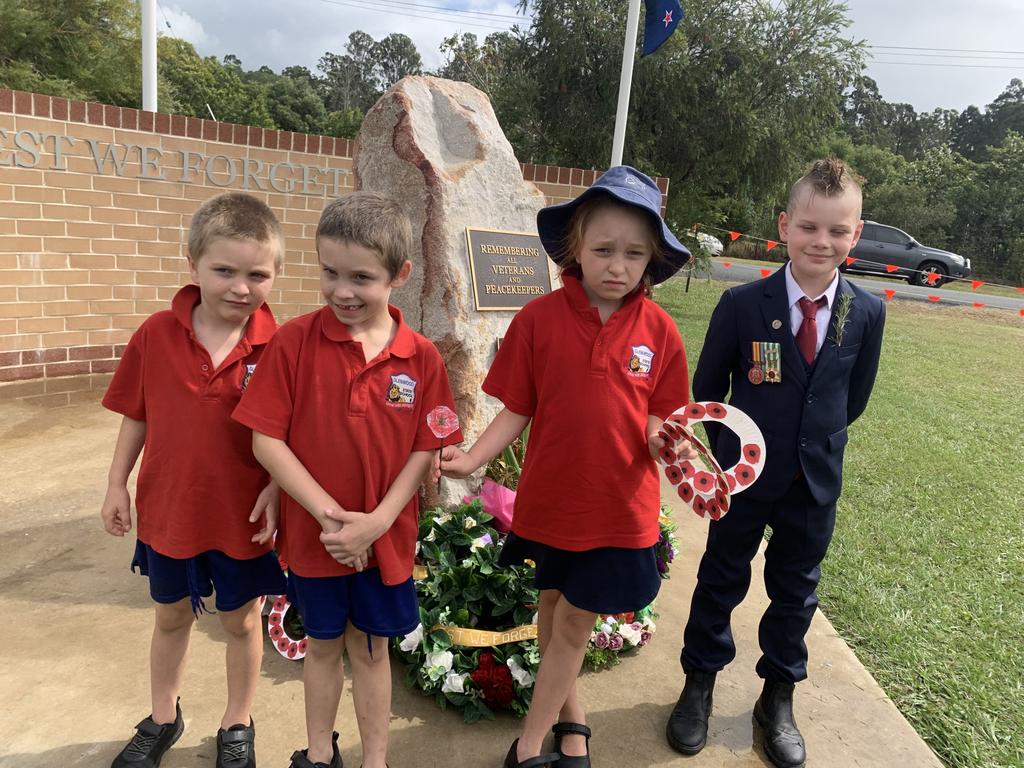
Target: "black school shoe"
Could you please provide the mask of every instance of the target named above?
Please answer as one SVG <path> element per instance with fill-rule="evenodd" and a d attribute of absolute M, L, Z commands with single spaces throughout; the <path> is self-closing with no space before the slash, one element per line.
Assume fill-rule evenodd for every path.
<path fill-rule="evenodd" d="M 320 762 L 314 763 L 309 760 L 307 756 L 307 750 L 303 750 L 295 751 L 291 757 L 289 768 L 343 768 L 343 761 L 337 743 L 339 736 L 338 732 L 334 732 L 332 738 L 333 757 L 329 764 Z"/>
<path fill-rule="evenodd" d="M 217 755 L 216 768 L 256 768 L 254 748 L 255 733 L 254 722 L 250 716 L 250 725 L 235 724 L 226 729 L 219 729 L 216 737 L 217 749 Z"/>
<path fill-rule="evenodd" d="M 157 768 L 166 751 L 180 738 L 184 729 L 183 720 L 179 702 L 176 702 L 176 717 L 174 722 L 160 725 L 154 722 L 151 715 L 136 725 L 136 733 L 111 764 L 111 768 Z"/>

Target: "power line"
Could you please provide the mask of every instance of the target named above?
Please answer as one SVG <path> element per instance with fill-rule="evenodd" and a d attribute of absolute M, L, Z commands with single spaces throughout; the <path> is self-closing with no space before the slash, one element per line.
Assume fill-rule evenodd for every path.
<path fill-rule="evenodd" d="M 934 47 L 893 46 L 871 44 L 867 47 L 879 49 L 907 50 L 924 51 L 934 51 L 960 53 L 975 53 L 998 54 L 1024 55 L 1024 51 L 1010 51 L 979 49 L 965 49 Z"/>
<path fill-rule="evenodd" d="M 392 16 L 399 15 L 403 17 L 437 21 L 449 21 L 456 20 L 467 26 L 504 31 L 509 28 L 509 23 L 501 23 L 501 19 L 522 21 L 526 18 L 501 15 L 495 15 L 494 19 L 480 12 L 462 11 L 440 7 L 400 1 L 375 3 L 371 0 L 320 0 L 324 3 L 356 8 L 373 12 L 386 13 Z M 474 21 L 475 18 L 480 18 L 480 21 Z"/>
<path fill-rule="evenodd" d="M 946 59 L 960 59 L 990 61 L 1024 61 L 1024 57 L 994 56 L 947 54 L 909 53 L 901 53 L 893 51 L 880 52 L 880 55 L 886 55 L 908 57 L 941 58 Z"/>
<path fill-rule="evenodd" d="M 982 68 L 991 69 L 1012 70 L 1024 72 L 1024 64 L 1013 66 L 962 64 L 955 64 L 903 61 L 886 61 L 873 59 L 871 63 L 905 66 L 939 67 L 956 68 Z"/>

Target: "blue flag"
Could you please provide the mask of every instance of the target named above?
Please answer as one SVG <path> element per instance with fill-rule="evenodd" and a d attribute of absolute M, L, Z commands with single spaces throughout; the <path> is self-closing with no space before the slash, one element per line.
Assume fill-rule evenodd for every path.
<path fill-rule="evenodd" d="M 683 16 L 683 10 L 678 0 L 645 0 L 645 23 L 642 56 L 652 54 L 672 35 Z"/>

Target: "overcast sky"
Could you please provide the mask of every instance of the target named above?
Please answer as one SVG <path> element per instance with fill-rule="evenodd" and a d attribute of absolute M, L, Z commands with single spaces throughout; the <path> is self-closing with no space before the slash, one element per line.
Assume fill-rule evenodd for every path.
<path fill-rule="evenodd" d="M 406 34 L 414 40 L 427 68 L 441 65 L 440 40 L 454 32 L 473 32 L 480 37 L 515 23 L 516 3 L 509 0 L 291 0 L 286 5 L 274 0 L 215 2 L 208 0 L 159 0 L 158 23 L 160 30 L 193 42 L 202 55 L 236 54 L 248 70 L 266 64 L 276 71 L 290 65 L 304 65 L 314 71 L 318 59 L 326 50 L 342 53 L 349 34 L 358 28 L 378 40 L 394 31 Z M 961 109 L 971 104 L 983 107 L 1001 93 L 1012 77 L 1024 79 L 1024 0 L 848 0 L 852 20 L 851 35 L 872 45 L 868 74 L 878 82 L 882 95 L 887 101 L 911 103 L 919 112 L 941 107 Z M 461 15 L 436 8 L 470 9 L 479 13 Z"/>

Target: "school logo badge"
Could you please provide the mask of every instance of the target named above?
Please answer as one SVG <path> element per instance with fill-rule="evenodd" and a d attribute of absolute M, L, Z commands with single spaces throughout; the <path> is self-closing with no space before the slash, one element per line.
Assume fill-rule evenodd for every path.
<path fill-rule="evenodd" d="M 627 370 L 631 376 L 642 377 L 647 377 L 650 372 L 655 352 L 645 345 L 640 345 L 632 346 L 632 353 L 628 361 Z"/>
<path fill-rule="evenodd" d="M 256 364 L 245 364 L 245 372 L 242 379 L 240 387 L 241 391 L 245 391 L 250 380 L 256 368 Z"/>
<path fill-rule="evenodd" d="M 389 405 L 398 406 L 411 406 L 415 401 L 415 390 L 418 383 L 406 374 L 391 375 L 391 382 L 386 394 L 386 400 Z"/>

